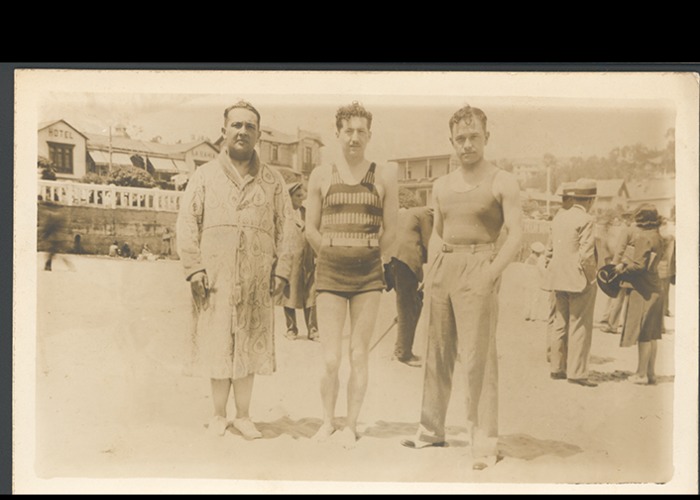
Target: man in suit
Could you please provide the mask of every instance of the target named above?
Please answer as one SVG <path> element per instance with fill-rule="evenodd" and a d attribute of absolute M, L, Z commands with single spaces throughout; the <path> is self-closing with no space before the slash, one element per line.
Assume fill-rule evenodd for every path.
<path fill-rule="evenodd" d="M 595 239 L 594 234 L 595 218 L 589 213 L 597 192 L 595 181 L 580 178 L 574 186 L 572 194 L 573 205 L 569 210 L 559 211 L 552 221 L 550 242 L 552 258 L 549 267 L 551 289 L 555 291 L 556 305 L 554 329 L 551 340 L 550 363 L 550 375 L 554 380 L 567 378 L 569 382 L 588 387 L 594 387 L 598 385 L 588 380 L 588 359 L 591 345 L 594 307 L 596 290 L 596 276 L 597 264 L 595 254 Z"/>
<path fill-rule="evenodd" d="M 546 358 L 549 364 L 551 361 L 551 346 L 553 342 L 555 328 L 556 310 L 556 297 L 555 292 L 550 288 L 546 288 L 550 291 L 549 302 L 549 311 L 546 332 L 547 343 Z M 562 205 L 559 211 L 565 211 L 570 209 L 573 205 L 573 200 L 572 195 L 574 191 L 574 182 L 565 182 L 561 184 L 559 194 L 562 199 Z M 548 271 L 552 256 L 552 247 L 550 238 L 545 253 L 545 266 Z"/>
<path fill-rule="evenodd" d="M 421 367 L 420 358 L 412 353 L 416 327 L 423 306 L 423 292 L 418 290 L 423 278 L 423 264 L 427 262 L 428 246 L 433 226 L 433 211 L 430 207 L 419 206 L 415 197 L 404 196 L 400 201 L 400 208 L 398 218 L 397 241 L 395 253 L 387 267 L 387 274 L 389 285 L 395 288 L 398 325 L 398 330 L 394 352 L 395 359 L 409 366 Z"/>

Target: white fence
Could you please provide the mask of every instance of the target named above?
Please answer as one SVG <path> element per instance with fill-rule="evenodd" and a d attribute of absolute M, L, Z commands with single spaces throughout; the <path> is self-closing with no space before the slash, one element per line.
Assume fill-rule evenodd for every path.
<path fill-rule="evenodd" d="M 175 212 L 179 210 L 182 192 L 163 190 L 155 188 L 138 188 L 96 184 L 88 184 L 60 181 L 39 180 L 39 190 L 38 195 L 44 200 L 70 206 L 84 206 L 102 208 L 121 208 L 139 210 L 153 210 Z"/>

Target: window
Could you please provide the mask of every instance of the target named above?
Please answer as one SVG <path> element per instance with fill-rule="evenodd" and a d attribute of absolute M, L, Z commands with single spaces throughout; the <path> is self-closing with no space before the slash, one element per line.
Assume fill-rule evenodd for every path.
<path fill-rule="evenodd" d="M 278 145 L 276 144 L 272 144 L 271 147 L 271 162 L 278 162 Z"/>
<path fill-rule="evenodd" d="M 73 150 L 75 146 L 71 144 L 67 144 L 48 142 L 49 150 L 49 157 L 55 168 L 56 172 L 73 174 Z"/>
<path fill-rule="evenodd" d="M 313 152 L 312 147 L 308 146 L 304 146 L 304 166 L 308 168 L 312 166 L 313 160 Z"/>
<path fill-rule="evenodd" d="M 202 165 L 206 163 L 207 163 L 207 161 L 201 160 L 194 160 L 195 168 L 196 169 Z"/>

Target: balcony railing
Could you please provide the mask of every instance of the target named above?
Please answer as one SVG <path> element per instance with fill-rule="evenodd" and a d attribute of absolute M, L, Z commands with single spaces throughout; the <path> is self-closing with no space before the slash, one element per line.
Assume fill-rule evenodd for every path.
<path fill-rule="evenodd" d="M 139 210 L 151 210 L 177 212 L 179 209 L 182 192 L 165 190 L 154 188 L 142 188 L 126 187 L 110 185 L 88 184 L 60 181 L 39 180 L 39 190 L 38 194 L 43 200 L 69 206 L 84 206 L 102 208 L 119 208 Z"/>

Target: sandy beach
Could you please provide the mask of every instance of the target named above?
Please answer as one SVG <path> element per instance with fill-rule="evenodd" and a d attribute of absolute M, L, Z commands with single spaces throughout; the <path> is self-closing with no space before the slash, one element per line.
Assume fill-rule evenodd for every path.
<path fill-rule="evenodd" d="M 346 450 L 334 442 L 318 444 L 309 439 L 321 424 L 319 385 L 321 345 L 310 340 L 285 340 L 282 309 L 276 311 L 277 373 L 256 379 L 251 414 L 264 438 L 247 442 L 231 426 L 223 438 L 211 437 L 204 428 L 212 412 L 208 380 L 186 376 L 190 316 L 189 291 L 178 261 L 134 261 L 86 256 L 65 256 L 55 261 L 52 273 L 43 271 L 43 253 L 37 257 L 36 475 L 41 478 L 171 478 L 304 481 L 380 482 L 465 485 L 476 483 L 575 483 L 579 484 L 664 483 L 673 478 L 674 317 L 666 318 L 667 333 L 659 343 L 657 365 L 658 385 L 641 387 L 625 380 L 636 367 L 637 348 L 619 348 L 619 336 L 594 330 L 590 364 L 592 380 L 599 382 L 598 388 L 586 388 L 550 379 L 545 356 L 545 324 L 523 319 L 534 270 L 523 264 L 511 264 L 502 279 L 498 336 L 500 394 L 499 445 L 504 460 L 484 471 L 472 471 L 464 419 L 463 386 L 457 375 L 447 419 L 449 447 L 411 450 L 398 444 L 417 430 L 422 390 L 422 371 L 391 360 L 395 331 L 391 331 L 370 355 L 370 384 L 360 418 L 363 429 L 355 449 Z M 395 318 L 394 292 L 383 294 L 373 344 Z M 346 357 L 343 366 L 337 415 L 345 415 Z M 423 318 L 417 332 L 415 353 L 423 355 L 426 331 Z M 596 318 L 600 318 L 603 293 L 598 290 Z M 230 402 L 229 419 L 236 413 Z"/>

